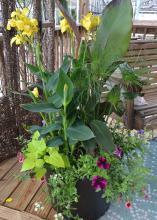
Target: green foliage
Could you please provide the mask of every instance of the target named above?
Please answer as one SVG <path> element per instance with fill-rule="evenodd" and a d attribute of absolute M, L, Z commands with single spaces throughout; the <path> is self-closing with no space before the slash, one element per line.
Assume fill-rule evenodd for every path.
<path fill-rule="evenodd" d="M 114 86 L 108 94 L 107 97 L 107 101 L 113 105 L 116 110 L 116 106 L 120 105 L 119 104 L 120 96 L 121 95 L 120 92 L 120 87 L 116 85 L 117 86 Z"/>
<path fill-rule="evenodd" d="M 132 12 L 131 1 L 129 0 L 112 0 L 106 7 L 103 13 L 102 18 L 101 24 L 97 31 L 96 38 L 92 51 L 93 63 L 93 69 L 101 74 L 104 74 L 109 67 L 115 62 L 119 60 L 124 54 L 127 50 L 129 43 L 131 34 L 132 26 Z"/>
<path fill-rule="evenodd" d="M 73 84 L 70 78 L 61 70 L 59 74 L 59 79 L 58 84 L 56 90 L 57 94 L 62 98 L 62 103 L 64 106 L 64 101 L 66 105 L 70 103 L 73 97 L 73 91 L 74 93 L 73 89 L 74 90 Z"/>
<path fill-rule="evenodd" d="M 47 147 L 45 142 L 44 139 L 39 139 L 40 135 L 40 134 L 37 130 L 33 135 L 32 140 L 28 143 L 27 147 L 24 151 L 25 159 L 23 163 L 21 171 L 24 172 L 24 171 L 33 170 L 37 179 L 40 179 L 46 172 L 46 165 L 53 165 L 53 166 L 58 168 L 63 167 L 61 168 L 69 167 L 70 165 L 69 161 L 66 155 L 59 153 L 59 152 L 58 148 L 49 148 Z"/>
<path fill-rule="evenodd" d="M 111 133 L 110 132 L 108 128 L 105 123 L 101 121 L 95 120 L 96 121 L 92 121 L 91 124 L 90 124 L 93 131 L 95 135 L 95 138 L 97 143 L 100 147 L 104 147 L 105 149 L 109 151 L 113 151 L 114 147 L 115 147 L 114 144 Z"/>
<path fill-rule="evenodd" d="M 76 188 L 77 182 L 84 178 L 92 180 L 93 176 L 99 176 L 105 178 L 109 183 L 103 193 L 105 198 L 110 201 L 115 200 L 122 195 L 124 199 L 130 198 L 130 194 L 134 192 L 140 192 L 141 188 L 145 185 L 145 176 L 148 170 L 143 167 L 143 159 L 142 161 L 144 139 L 138 136 L 132 137 L 130 131 L 119 133 L 116 126 L 110 128 L 108 124 L 108 118 L 113 111 L 117 112 L 122 109 L 121 94 L 121 85 L 114 85 L 108 94 L 106 103 L 101 103 L 101 95 L 107 80 L 120 64 L 122 75 L 122 80 L 126 86 L 139 86 L 140 84 L 137 71 L 131 74 L 131 70 L 121 65 L 120 59 L 126 51 L 129 44 L 132 25 L 132 9 L 130 0 L 113 0 L 106 8 L 102 16 L 102 21 L 96 35 L 96 40 L 92 35 L 93 41 L 82 41 L 77 59 L 66 56 L 62 66 L 52 74 L 46 71 L 42 65 L 40 45 L 37 45 L 37 67 L 29 64 L 27 66 L 32 73 L 37 75 L 41 83 L 36 88 L 37 96 L 28 89 L 28 94 L 33 102 L 21 106 L 26 110 L 39 113 L 44 122 L 44 126 L 33 126 L 29 129 L 33 134 L 31 140 L 27 143 L 23 151 L 25 160 L 22 167 L 22 171 L 31 172 L 31 175 L 39 179 L 49 170 L 53 171 L 49 183 L 52 188 L 52 198 L 58 210 L 62 210 L 65 217 L 77 220 L 79 216 L 73 216 L 73 203 L 78 201 L 78 196 Z M 109 169 L 100 169 L 96 163 L 99 157 L 104 157 L 111 166 Z M 114 153 L 116 146 L 120 146 L 124 154 L 122 158 L 117 158 Z M 137 184 L 137 180 L 138 169 L 140 173 Z M 37 88 L 41 89 L 38 93 Z"/>
<path fill-rule="evenodd" d="M 73 140 L 80 141 L 84 141 L 94 138 L 94 135 L 90 128 L 84 125 L 76 125 L 71 127 L 70 126 L 67 130 L 67 133 L 68 137 L 72 139 Z"/>
<path fill-rule="evenodd" d="M 57 211 L 62 210 L 62 213 L 65 218 L 71 217 L 73 219 L 79 218 L 73 214 L 74 205 L 79 199 L 76 188 L 77 182 L 86 178 L 91 181 L 94 176 L 100 176 L 104 178 L 108 181 L 107 187 L 102 191 L 103 193 L 102 197 L 106 199 L 109 202 L 116 201 L 120 198 L 122 198 L 126 201 L 132 201 L 135 191 L 138 195 L 142 196 L 142 191 L 146 186 L 148 179 L 149 174 L 149 170 L 143 166 L 144 162 L 143 157 L 146 150 L 145 144 L 147 139 L 148 135 L 147 133 L 140 135 L 134 131 L 135 136 L 130 136 L 131 131 L 127 130 L 123 132 L 123 128 L 119 122 L 115 126 L 110 128 L 114 138 L 117 144 L 122 148 L 124 153 L 123 157 L 119 158 L 114 155 L 113 152 L 108 152 L 103 149 L 99 151 L 99 156 L 94 156 L 90 154 L 81 155 L 78 161 L 76 166 L 71 167 L 67 169 L 65 174 L 63 169 L 56 170 L 50 177 L 49 184 L 52 190 L 51 193 L 51 197 L 53 201 L 53 204 L 56 204 Z M 100 169 L 97 165 L 97 161 L 100 156 L 106 158 L 107 162 L 111 164 L 110 168 L 108 170 L 104 169 Z M 139 147 L 142 145 L 142 148 Z"/>
<path fill-rule="evenodd" d="M 57 112 L 60 110 L 56 108 L 52 105 L 54 104 L 44 103 L 32 103 L 30 104 L 25 104 L 21 105 L 22 107 L 23 108 L 29 111 L 34 112 L 42 112 L 46 113 L 53 112 Z"/>

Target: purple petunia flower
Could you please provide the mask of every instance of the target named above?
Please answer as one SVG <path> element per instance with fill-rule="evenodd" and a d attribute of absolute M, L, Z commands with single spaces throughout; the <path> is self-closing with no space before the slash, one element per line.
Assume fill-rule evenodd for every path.
<path fill-rule="evenodd" d="M 108 164 L 106 158 L 102 157 L 99 157 L 99 158 L 96 163 L 98 164 L 96 165 L 100 168 L 105 169 L 109 169 L 111 165 L 109 162 Z"/>
<path fill-rule="evenodd" d="M 92 187 L 96 190 L 101 189 L 102 190 L 106 188 L 107 184 L 107 180 L 105 178 L 98 176 L 94 176 L 92 180 Z"/>
<path fill-rule="evenodd" d="M 144 131 L 145 130 L 141 129 L 137 131 L 137 134 L 143 135 L 144 133 Z"/>
<path fill-rule="evenodd" d="M 116 147 L 116 148 L 113 154 L 117 157 L 121 159 L 122 158 L 124 153 L 123 154 L 123 150 L 119 147 Z"/>

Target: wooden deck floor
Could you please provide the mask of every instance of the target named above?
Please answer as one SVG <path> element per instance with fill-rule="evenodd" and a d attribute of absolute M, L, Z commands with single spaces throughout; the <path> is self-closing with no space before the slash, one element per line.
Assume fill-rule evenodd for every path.
<path fill-rule="evenodd" d="M 42 220 L 40 219 L 52 220 L 55 212 L 51 205 L 47 200 L 48 195 L 47 192 L 47 187 L 45 183 L 37 182 L 38 181 L 32 182 L 32 180 L 28 180 L 22 181 L 18 180 L 17 175 L 19 175 L 20 169 L 20 164 L 18 163 L 16 158 L 11 158 L 11 159 L 4 161 L 0 164 L 0 220 Z M 41 203 L 44 208 L 45 209 L 41 210 L 35 211 L 35 203 Z M 6 200 L 8 198 L 12 198 L 12 202 L 7 203 Z"/>

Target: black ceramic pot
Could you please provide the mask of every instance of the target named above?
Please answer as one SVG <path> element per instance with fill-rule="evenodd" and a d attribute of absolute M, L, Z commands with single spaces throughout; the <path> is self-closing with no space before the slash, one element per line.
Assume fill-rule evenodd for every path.
<path fill-rule="evenodd" d="M 102 192 L 95 192 L 95 191 L 91 184 L 91 181 L 90 181 L 86 179 L 83 180 L 78 182 L 77 185 L 77 189 L 79 197 L 79 199 L 78 203 L 73 206 L 76 207 L 76 212 L 79 216 L 85 220 L 96 220 L 103 216 L 109 208 L 110 204 L 105 201 L 105 199 L 101 198 L 102 194 Z"/>
<path fill-rule="evenodd" d="M 105 214 L 109 208 L 110 204 L 111 203 L 107 203 L 101 196 L 102 196 L 102 192 L 95 192 L 95 191 L 91 184 L 91 181 L 90 181 L 86 179 L 86 178 L 78 182 L 76 186 L 79 197 L 79 199 L 78 203 L 76 203 L 72 206 L 75 208 L 74 215 L 74 216 L 77 215 L 84 220 L 97 220 Z M 51 171 L 47 173 L 46 178 L 48 182 L 49 177 L 50 177 Z M 74 220 L 67 217 L 66 216 L 65 220 Z M 51 190 L 49 186 L 49 192 L 51 192 L 52 188 Z"/>

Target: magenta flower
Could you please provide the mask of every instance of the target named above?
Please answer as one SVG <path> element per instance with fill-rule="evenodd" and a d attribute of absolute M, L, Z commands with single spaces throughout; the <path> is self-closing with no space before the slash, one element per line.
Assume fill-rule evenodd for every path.
<path fill-rule="evenodd" d="M 19 152 L 17 154 L 17 158 L 19 163 L 23 163 L 25 158 L 24 157 L 23 153 Z"/>
<path fill-rule="evenodd" d="M 107 184 L 107 180 L 105 178 L 98 176 L 94 176 L 92 180 L 92 187 L 96 190 L 101 189 L 102 190 L 106 188 Z"/>
<path fill-rule="evenodd" d="M 146 193 L 144 196 L 145 201 L 146 200 L 150 199 L 149 198 L 149 197 Z"/>
<path fill-rule="evenodd" d="M 132 208 L 132 203 L 129 201 L 128 200 L 125 204 L 125 207 L 129 209 Z"/>
<path fill-rule="evenodd" d="M 116 148 L 113 154 L 118 158 L 122 159 L 120 158 L 122 158 L 124 153 L 123 154 L 123 150 L 119 147 L 116 147 Z"/>
<path fill-rule="evenodd" d="M 96 165 L 100 168 L 105 169 L 109 169 L 111 165 L 109 162 L 108 164 L 106 158 L 102 157 L 99 157 L 99 158 L 96 163 L 98 164 Z"/>

